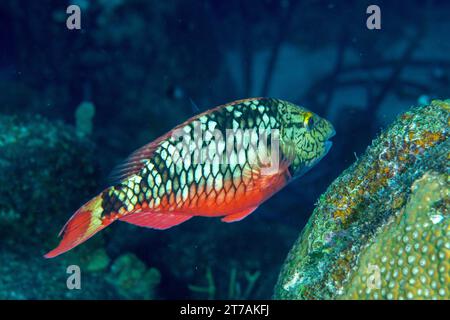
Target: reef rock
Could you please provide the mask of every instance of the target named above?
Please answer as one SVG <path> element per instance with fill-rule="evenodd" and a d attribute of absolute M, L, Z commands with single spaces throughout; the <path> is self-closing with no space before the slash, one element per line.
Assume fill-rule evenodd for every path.
<path fill-rule="evenodd" d="M 104 250 L 93 250 L 103 247 L 102 237 L 97 237 L 79 249 L 57 259 L 50 260 L 43 258 L 43 254 L 56 245 L 58 232 L 73 212 L 96 191 L 99 174 L 94 155 L 94 145 L 88 140 L 77 135 L 75 129 L 60 122 L 50 121 L 40 116 L 25 115 L 19 116 L 0 116 L 0 232 L 2 236 L 0 247 L 0 299 L 91 299 L 106 298 L 116 299 L 120 297 L 114 288 L 105 279 L 101 271 L 107 268 L 109 259 Z M 69 290 L 66 282 L 69 275 L 66 271 L 70 265 L 78 265 L 81 270 L 81 290 Z"/>
<path fill-rule="evenodd" d="M 363 156 L 334 181 L 321 197 L 309 221 L 291 250 L 279 276 L 274 295 L 276 299 L 450 299 L 450 218 L 448 210 L 449 204 L 449 149 L 450 101 L 434 101 L 429 105 L 418 107 L 402 115 L 372 143 Z"/>
<path fill-rule="evenodd" d="M 70 215 L 75 210 L 96 191 L 99 176 L 94 155 L 94 145 L 88 140 L 78 136 L 73 128 L 60 122 L 53 122 L 39 116 L 24 115 L 20 117 L 10 116 L 0 116 L 0 231 L 6 241 L 19 242 L 29 245 L 45 245 L 46 241 L 53 240 L 50 246 L 41 249 L 43 253 L 47 250 L 57 241 L 56 236 L 59 230 Z"/>

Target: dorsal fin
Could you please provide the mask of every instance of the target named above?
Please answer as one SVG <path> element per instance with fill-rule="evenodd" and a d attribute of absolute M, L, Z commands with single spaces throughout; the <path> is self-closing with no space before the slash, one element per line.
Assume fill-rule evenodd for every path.
<path fill-rule="evenodd" d="M 164 140 L 170 137 L 175 130 L 182 128 L 189 123 L 197 119 L 206 114 L 214 112 L 224 107 L 243 103 L 247 101 L 266 99 L 261 97 L 251 98 L 238 100 L 212 108 L 194 116 L 177 126 L 165 134 L 153 141 L 136 150 L 120 164 L 115 167 L 109 176 L 109 183 L 114 184 L 120 182 L 139 172 L 145 166 L 145 160 L 151 158 L 155 151 Z"/>
<path fill-rule="evenodd" d="M 193 114 L 198 114 L 200 112 L 200 108 L 197 105 L 193 100 L 192 98 L 189 98 L 193 112 L 195 113 Z"/>
<path fill-rule="evenodd" d="M 166 139 L 168 134 L 166 134 L 151 142 L 136 150 L 120 164 L 115 167 L 110 175 L 110 179 L 111 183 L 119 182 L 133 175 L 138 173 L 144 166 L 147 159 L 151 158 L 155 151 L 158 147 L 162 141 Z"/>

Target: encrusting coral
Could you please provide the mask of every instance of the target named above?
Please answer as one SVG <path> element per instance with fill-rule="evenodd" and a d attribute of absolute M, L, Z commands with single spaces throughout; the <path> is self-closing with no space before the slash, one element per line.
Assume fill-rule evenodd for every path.
<path fill-rule="evenodd" d="M 450 222 L 448 210 L 449 199 L 448 195 L 450 102 L 437 100 L 426 106 L 416 107 L 402 115 L 372 143 L 363 156 L 335 180 L 321 197 L 308 223 L 290 252 L 281 272 L 275 290 L 274 299 L 344 299 L 348 298 L 409 299 L 425 298 L 448 299 L 450 295 Z"/>
<path fill-rule="evenodd" d="M 367 246 L 361 253 L 359 267 L 354 273 L 353 277 L 345 286 L 342 298 L 356 299 L 361 298 L 374 299 L 378 298 L 399 299 L 406 298 L 410 299 L 423 298 L 427 299 L 436 298 L 445 298 L 449 296 L 450 276 L 449 268 L 450 254 L 450 221 L 448 213 L 449 193 L 448 177 L 444 174 L 439 174 L 432 172 L 427 172 L 413 184 L 411 197 L 406 205 L 390 224 L 385 226 L 376 241 Z M 378 283 L 374 286 L 364 286 L 377 271 Z M 371 265 L 372 272 L 366 268 Z"/>
<path fill-rule="evenodd" d="M 156 296 L 156 289 L 159 284 L 161 279 L 161 275 L 158 269 L 154 268 L 148 268 L 138 257 L 131 253 L 127 253 L 120 256 L 114 261 L 107 276 L 107 281 L 113 285 L 122 298 L 129 299 L 154 299 Z"/>

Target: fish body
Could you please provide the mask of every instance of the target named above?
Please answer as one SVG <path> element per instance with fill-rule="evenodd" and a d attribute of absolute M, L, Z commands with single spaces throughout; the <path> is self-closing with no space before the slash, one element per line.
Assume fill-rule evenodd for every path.
<path fill-rule="evenodd" d="M 66 224 L 61 232 L 64 236 L 58 247 L 45 255 L 48 259 L 69 250 L 86 240 L 116 220 L 124 221 L 136 225 L 156 229 L 166 229 L 186 221 L 195 216 L 221 217 L 224 222 L 239 221 L 255 210 L 259 205 L 316 164 L 330 150 L 331 142 L 327 140 L 335 134 L 330 122 L 301 107 L 285 101 L 269 98 L 254 98 L 237 101 L 217 107 L 193 117 L 159 138 L 134 152 L 117 171 L 118 182 L 102 192 L 79 209 Z"/>

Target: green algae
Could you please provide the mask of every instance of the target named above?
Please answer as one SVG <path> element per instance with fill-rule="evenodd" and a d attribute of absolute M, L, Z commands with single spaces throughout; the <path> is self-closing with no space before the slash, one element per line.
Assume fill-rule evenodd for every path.
<path fill-rule="evenodd" d="M 114 286 L 121 297 L 125 299 L 154 299 L 156 296 L 156 291 L 161 279 L 161 275 L 158 269 L 154 268 L 148 268 L 138 257 L 131 253 L 127 253 L 117 258 L 112 264 L 109 272 L 107 276 L 107 281 Z"/>
<path fill-rule="evenodd" d="M 101 248 L 96 250 L 92 253 L 93 254 L 88 255 L 88 260 L 86 264 L 86 271 L 91 272 L 97 272 L 106 270 L 109 265 L 111 260 L 110 259 L 105 249 Z"/>

